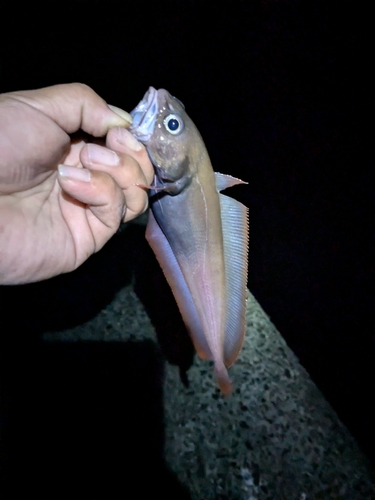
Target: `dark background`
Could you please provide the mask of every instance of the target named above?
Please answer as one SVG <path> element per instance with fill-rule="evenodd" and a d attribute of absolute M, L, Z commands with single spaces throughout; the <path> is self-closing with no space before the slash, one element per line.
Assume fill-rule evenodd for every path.
<path fill-rule="evenodd" d="M 33 5 L 28 12 L 8 4 L 1 13 L 0 91 L 31 89 L 64 82 L 80 81 L 90 85 L 109 102 L 130 111 L 139 101 L 149 86 L 163 87 L 182 100 L 205 140 L 215 170 L 242 178 L 250 184 L 232 189 L 231 194 L 248 206 L 250 215 L 249 288 L 368 456 L 374 458 L 374 371 L 373 276 L 373 186 L 372 182 L 373 136 L 370 123 L 374 106 L 368 89 L 373 69 L 373 39 L 370 35 L 370 13 L 354 2 L 315 2 L 269 1 L 249 2 L 234 0 L 230 2 L 155 2 L 149 3 L 99 1 L 53 2 L 47 14 Z M 2 300 L 19 300 L 25 308 L 29 291 L 32 296 L 41 284 L 5 291 Z M 59 288 L 64 284 L 64 279 L 51 280 Z M 105 294 L 105 278 L 101 285 Z"/>

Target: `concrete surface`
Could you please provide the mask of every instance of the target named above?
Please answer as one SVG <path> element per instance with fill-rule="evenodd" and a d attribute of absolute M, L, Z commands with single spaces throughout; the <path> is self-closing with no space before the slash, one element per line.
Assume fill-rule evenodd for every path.
<path fill-rule="evenodd" d="M 328 499 L 375 499 L 375 488 L 370 476 L 369 465 L 345 427 L 339 421 L 336 414 L 325 400 L 253 296 L 248 293 L 247 322 L 248 329 L 244 346 L 238 361 L 230 370 L 235 389 L 230 397 L 222 398 L 214 382 L 210 363 L 195 359 L 187 375 L 189 387 L 184 386 L 176 366 L 166 364 L 163 387 L 165 435 L 164 453 L 168 468 L 174 472 L 180 483 L 186 487 L 191 498 L 198 500 Z M 129 285 L 119 291 L 113 301 L 93 319 L 78 327 L 64 331 L 44 334 L 44 340 L 50 342 L 102 341 L 107 342 L 142 342 L 149 339 L 156 343 L 155 332 L 143 306 L 134 292 L 133 286 Z M 162 352 L 157 349 L 158 355 L 162 358 Z"/>

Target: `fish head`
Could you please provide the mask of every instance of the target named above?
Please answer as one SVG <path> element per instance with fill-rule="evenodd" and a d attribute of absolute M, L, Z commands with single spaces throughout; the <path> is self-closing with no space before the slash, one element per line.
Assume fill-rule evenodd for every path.
<path fill-rule="evenodd" d="M 196 157 L 199 152 L 199 147 L 203 142 L 198 131 L 186 112 L 183 104 L 164 89 L 156 90 L 151 86 L 142 100 L 132 112 L 133 122 L 130 130 L 137 139 L 145 145 L 156 172 L 157 182 L 158 187 L 162 187 L 172 194 L 177 194 L 187 187 L 196 172 Z"/>

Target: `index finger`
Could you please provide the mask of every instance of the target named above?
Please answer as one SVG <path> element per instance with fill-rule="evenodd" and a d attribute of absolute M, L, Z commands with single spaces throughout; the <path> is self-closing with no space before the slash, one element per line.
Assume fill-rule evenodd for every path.
<path fill-rule="evenodd" d="M 113 106 L 109 106 L 93 89 L 84 84 L 76 83 L 70 84 L 62 84 L 35 90 L 14 92 L 7 94 L 9 96 L 27 104 L 48 116 L 58 124 L 63 130 L 69 134 L 73 133 L 81 129 L 92 136 L 99 137 L 105 136 L 109 129 L 116 126 L 128 128 L 132 121 L 131 116 L 125 111 Z"/>

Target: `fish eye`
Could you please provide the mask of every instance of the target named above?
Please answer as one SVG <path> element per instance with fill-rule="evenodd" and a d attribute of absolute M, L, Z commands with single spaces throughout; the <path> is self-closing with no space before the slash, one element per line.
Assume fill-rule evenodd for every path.
<path fill-rule="evenodd" d="M 172 133 L 170 134 L 176 135 L 183 131 L 184 125 L 184 124 L 180 116 L 179 116 L 175 114 L 169 114 L 164 120 L 164 125 L 168 132 Z"/>

